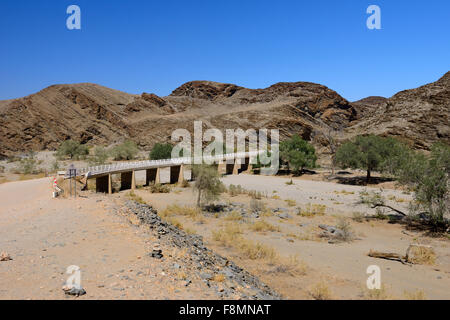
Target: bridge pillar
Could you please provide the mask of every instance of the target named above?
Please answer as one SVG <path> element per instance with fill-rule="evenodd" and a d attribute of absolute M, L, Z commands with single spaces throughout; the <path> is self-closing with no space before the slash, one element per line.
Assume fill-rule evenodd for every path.
<path fill-rule="evenodd" d="M 233 163 L 230 163 L 226 162 L 225 165 L 225 174 L 230 175 L 228 174 L 233 174 L 235 165 L 234 161 Z"/>
<path fill-rule="evenodd" d="M 146 185 L 150 185 L 150 183 L 159 184 L 160 184 L 160 169 L 158 168 L 154 168 L 150 169 L 147 169 L 146 172 Z"/>
<path fill-rule="evenodd" d="M 226 173 L 226 163 L 225 161 L 221 161 L 217 164 L 217 168 L 219 175 L 227 174 Z"/>
<path fill-rule="evenodd" d="M 180 166 L 171 166 L 170 169 L 170 184 L 181 183 L 183 182 L 184 176 L 184 170 L 183 165 L 178 165 Z"/>
<path fill-rule="evenodd" d="M 239 169 L 241 168 L 240 159 L 235 159 L 234 165 L 233 166 L 232 175 L 238 175 L 239 173 Z"/>
<path fill-rule="evenodd" d="M 121 190 L 130 189 L 132 188 L 133 172 L 134 171 L 128 171 L 130 172 L 125 172 L 121 173 Z"/>
<path fill-rule="evenodd" d="M 135 172 L 133 169 L 132 174 L 131 185 L 131 189 L 134 190 L 136 189 L 136 181 L 135 176 Z"/>
<path fill-rule="evenodd" d="M 112 192 L 112 174 L 108 174 L 108 194 L 110 194 L 111 196 Z"/>
<path fill-rule="evenodd" d="M 108 183 L 108 176 L 104 176 L 96 178 L 96 192 L 98 192 L 107 193 L 109 188 Z"/>
<path fill-rule="evenodd" d="M 252 170 L 252 164 L 250 164 L 250 158 L 245 158 L 243 162 L 242 162 L 240 167 L 238 171 L 239 173 L 244 172 L 248 172 Z"/>

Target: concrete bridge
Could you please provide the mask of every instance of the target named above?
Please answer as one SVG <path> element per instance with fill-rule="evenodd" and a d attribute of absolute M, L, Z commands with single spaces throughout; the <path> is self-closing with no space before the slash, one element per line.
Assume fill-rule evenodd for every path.
<path fill-rule="evenodd" d="M 136 171 L 146 170 L 146 185 L 153 183 L 160 183 L 160 170 L 163 168 L 170 168 L 170 182 L 171 184 L 184 182 L 184 166 L 197 162 L 190 157 L 181 158 L 158 160 L 152 160 L 129 162 L 124 162 L 115 164 L 90 167 L 81 169 L 77 171 L 77 176 L 84 176 L 86 185 L 88 179 L 96 179 L 96 191 L 112 194 L 112 174 L 121 174 L 121 189 L 130 189 L 134 190 L 136 187 Z M 217 166 L 219 173 L 224 174 L 238 174 L 243 171 L 252 170 L 251 159 L 255 158 L 264 151 L 254 151 L 252 152 L 246 152 L 225 154 L 216 156 L 209 156 L 200 158 L 206 163 L 210 163 Z M 191 180 L 195 180 L 194 179 L 191 169 Z"/>

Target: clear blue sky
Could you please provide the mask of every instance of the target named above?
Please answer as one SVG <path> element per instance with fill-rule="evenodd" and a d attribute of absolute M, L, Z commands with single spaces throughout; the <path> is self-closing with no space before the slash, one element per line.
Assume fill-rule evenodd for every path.
<path fill-rule="evenodd" d="M 153 92 L 164 97 L 182 83 L 193 80 L 208 80 L 231 83 L 251 88 L 262 88 L 281 81 L 309 81 L 324 84 L 351 101 L 371 95 L 390 96 L 399 91 L 434 81 L 450 70 L 450 0 L 417 1 L 413 0 L 340 0 L 276 1 L 254 0 L 153 1 L 74 0 L 0 0 L 0 99 L 16 98 L 36 92 L 52 84 L 90 82 L 131 93 Z M 81 7 L 82 30 L 69 31 L 66 27 L 66 9 L 72 3 Z M 382 30 L 369 30 L 366 26 L 366 9 L 371 3 L 381 7 Z"/>

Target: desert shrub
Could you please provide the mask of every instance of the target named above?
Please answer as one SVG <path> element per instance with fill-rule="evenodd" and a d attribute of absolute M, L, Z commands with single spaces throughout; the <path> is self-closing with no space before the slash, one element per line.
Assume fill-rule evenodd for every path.
<path fill-rule="evenodd" d="M 222 191 L 224 190 L 224 186 L 220 180 L 219 174 L 217 170 L 214 166 L 201 165 L 197 165 L 193 167 L 195 178 L 194 187 L 198 194 L 197 199 L 197 206 L 200 207 L 202 202 L 208 203 L 217 199 Z"/>
<path fill-rule="evenodd" d="M 151 184 L 149 187 L 151 193 L 170 193 L 171 189 L 169 185 L 166 185 L 157 183 L 155 184 Z"/>
<path fill-rule="evenodd" d="M 316 165 L 317 156 L 316 156 L 314 147 L 309 143 L 304 140 L 298 135 L 293 135 L 291 138 L 280 143 L 280 156 L 281 160 L 289 165 L 289 169 L 295 172 L 301 172 L 305 168 L 314 168 Z"/>
<path fill-rule="evenodd" d="M 135 159 L 139 151 L 139 150 L 135 142 L 129 140 L 113 147 L 110 152 L 115 161 L 124 160 L 130 160 Z"/>
<path fill-rule="evenodd" d="M 60 159 L 62 159 L 68 157 L 71 159 L 76 159 L 74 160 L 83 159 L 89 154 L 89 150 L 87 146 L 79 143 L 79 142 L 72 140 L 67 140 L 63 142 L 62 142 L 59 147 L 56 153 L 56 156 Z"/>
<path fill-rule="evenodd" d="M 153 147 L 149 155 L 149 159 L 151 160 L 170 159 L 171 159 L 171 155 L 173 147 L 172 145 L 168 143 L 164 144 L 160 143 L 156 143 Z"/>
<path fill-rule="evenodd" d="M 342 232 L 337 235 L 337 240 L 343 241 L 345 242 L 353 240 L 353 234 L 351 226 L 349 220 L 344 217 L 339 217 L 336 226 L 336 227 Z"/>
<path fill-rule="evenodd" d="M 105 164 L 108 158 L 109 154 L 107 150 L 102 146 L 97 146 L 93 148 L 91 153 L 89 157 L 89 163 L 92 165 L 100 165 Z"/>
<path fill-rule="evenodd" d="M 250 209 L 254 212 L 260 212 L 264 210 L 265 208 L 265 207 L 264 203 L 260 200 L 255 199 L 251 199 L 250 204 Z"/>

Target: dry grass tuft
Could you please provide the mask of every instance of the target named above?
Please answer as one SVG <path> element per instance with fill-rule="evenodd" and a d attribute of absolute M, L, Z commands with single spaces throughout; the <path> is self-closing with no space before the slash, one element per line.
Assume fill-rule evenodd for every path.
<path fill-rule="evenodd" d="M 291 199 L 286 199 L 285 201 L 288 206 L 291 207 L 296 206 L 296 201 Z"/>
<path fill-rule="evenodd" d="M 221 229 L 212 231 L 212 238 L 219 243 L 224 246 L 234 247 L 242 252 L 244 256 L 252 260 L 263 260 L 274 261 L 277 255 L 274 249 L 257 242 L 256 243 L 252 241 L 245 239 L 242 235 L 242 230 L 240 226 L 236 223 L 228 223 Z"/>
<path fill-rule="evenodd" d="M 436 261 L 436 255 L 433 249 L 433 248 L 424 247 L 418 246 L 412 246 L 408 256 L 408 261 L 413 263 L 415 264 L 434 265 Z"/>
<path fill-rule="evenodd" d="M 297 215 L 304 217 L 322 216 L 325 215 L 326 207 L 327 209 L 326 205 L 314 204 L 308 203 L 305 207 L 304 209 L 300 208 L 298 208 Z"/>
<path fill-rule="evenodd" d="M 312 298 L 316 300 L 331 300 L 332 298 L 331 292 L 327 285 L 323 280 L 312 287 L 309 291 L 309 293 Z"/>
<path fill-rule="evenodd" d="M 410 300 L 427 300 L 425 293 L 424 294 L 423 290 L 418 290 L 414 292 L 412 292 L 404 291 L 404 295 L 405 299 Z"/>
<path fill-rule="evenodd" d="M 213 281 L 218 282 L 222 282 L 226 279 L 225 278 L 224 274 L 215 274 L 213 278 Z"/>
<path fill-rule="evenodd" d="M 392 295 L 388 294 L 386 287 L 383 285 L 382 284 L 380 289 L 365 289 L 364 293 L 363 294 L 364 299 L 369 300 L 387 300 L 392 299 Z"/>
<path fill-rule="evenodd" d="M 277 226 L 272 225 L 264 220 L 259 220 L 250 225 L 250 229 L 256 232 L 280 232 L 280 228 Z"/>
<path fill-rule="evenodd" d="M 290 256 L 287 258 L 282 258 L 277 262 L 277 266 L 272 270 L 268 272 L 271 273 L 277 273 L 284 274 L 295 277 L 296 276 L 305 276 L 307 273 L 308 268 L 306 264 L 302 261 L 299 260 L 297 256 Z"/>
<path fill-rule="evenodd" d="M 136 195 L 134 191 L 131 191 L 126 194 L 126 195 L 129 199 L 137 202 L 142 204 L 146 204 L 146 203 L 140 196 Z"/>

